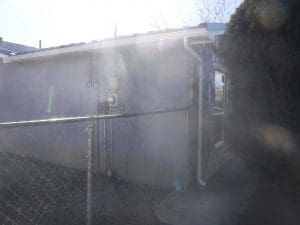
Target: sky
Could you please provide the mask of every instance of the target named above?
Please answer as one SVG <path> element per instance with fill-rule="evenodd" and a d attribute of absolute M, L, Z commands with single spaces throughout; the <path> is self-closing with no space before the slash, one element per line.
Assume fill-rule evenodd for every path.
<path fill-rule="evenodd" d="M 114 35 L 115 24 L 117 24 L 117 35 L 126 35 L 134 33 L 141 33 L 157 29 L 153 24 L 156 20 L 161 27 L 180 27 L 184 25 L 195 25 L 199 23 L 195 7 L 198 0 L 0 0 L 0 35 L 4 40 L 28 45 L 37 47 L 40 39 L 42 42 L 42 47 L 47 47 L 84 41 L 85 42 L 111 37 Z M 218 0 L 209 0 L 213 2 Z"/>

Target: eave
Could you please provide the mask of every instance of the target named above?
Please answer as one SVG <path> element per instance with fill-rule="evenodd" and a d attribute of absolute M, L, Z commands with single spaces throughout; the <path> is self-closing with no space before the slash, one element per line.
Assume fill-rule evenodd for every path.
<path fill-rule="evenodd" d="M 88 43 L 81 45 L 59 48 L 45 50 L 29 53 L 19 55 L 9 56 L 3 57 L 3 63 L 19 62 L 41 58 L 51 57 L 63 54 L 77 53 L 82 52 L 87 52 L 95 50 L 107 49 L 112 48 L 117 48 L 129 46 L 142 45 L 159 42 L 182 39 L 187 37 L 191 40 L 191 44 L 205 44 L 212 43 L 208 36 L 207 29 L 203 28 L 198 28 L 194 29 L 175 31 L 160 33 L 156 33 L 140 35 L 114 39 Z"/>

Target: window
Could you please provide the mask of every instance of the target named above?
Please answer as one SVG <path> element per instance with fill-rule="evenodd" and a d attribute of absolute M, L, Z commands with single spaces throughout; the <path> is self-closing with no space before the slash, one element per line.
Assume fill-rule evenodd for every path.
<path fill-rule="evenodd" d="M 224 73 L 221 72 L 216 70 L 215 73 L 215 84 L 214 82 L 215 87 L 215 91 L 214 108 L 214 142 L 216 143 L 220 143 L 223 139 L 223 122 L 224 102 Z"/>
<path fill-rule="evenodd" d="M 224 73 L 223 73 L 219 71 L 215 71 L 215 108 L 217 108 L 217 110 L 223 111 L 224 93 Z"/>

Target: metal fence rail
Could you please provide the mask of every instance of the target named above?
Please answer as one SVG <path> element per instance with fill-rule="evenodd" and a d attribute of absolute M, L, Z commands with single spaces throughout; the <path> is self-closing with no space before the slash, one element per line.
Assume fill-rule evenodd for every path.
<path fill-rule="evenodd" d="M 4 122 L 0 123 L 0 129 L 6 129 L 27 127 L 60 124 L 70 124 L 74 123 L 87 122 L 86 128 L 87 134 L 87 148 L 86 175 L 81 171 L 73 170 L 56 166 L 52 167 L 47 164 L 41 164 L 41 162 L 30 158 L 24 155 L 19 156 L 9 153 L 0 152 L 1 168 L 4 173 L 0 180 L 0 186 L 2 193 L 0 196 L 0 224 L 54 224 L 82 224 L 82 217 L 86 214 L 85 224 L 91 225 L 93 216 L 92 200 L 93 194 L 92 186 L 93 176 L 93 143 L 95 122 L 101 120 L 120 118 L 138 117 L 158 114 L 185 111 L 189 108 L 176 108 L 178 109 L 156 110 L 158 111 L 126 114 L 97 115 L 78 117 L 56 118 L 26 121 L 8 122 Z M 58 214 L 63 214 L 66 209 L 71 212 L 76 204 L 84 212 L 74 212 L 62 222 Z M 31 199 L 31 203 L 28 204 L 27 199 Z M 6 179 L 10 181 L 5 183 Z M 41 183 L 44 185 L 36 185 Z"/>
<path fill-rule="evenodd" d="M 82 122 L 93 121 L 109 119 L 118 118 L 122 118 L 135 117 L 151 115 L 169 113 L 174 112 L 185 111 L 189 109 L 187 108 L 177 108 L 175 109 L 171 109 L 154 111 L 150 112 L 135 113 L 125 114 L 100 115 L 96 115 L 80 117 L 76 117 L 56 118 L 47 119 L 35 120 L 26 121 L 8 122 L 4 122 L 0 123 L 0 129 L 3 128 L 26 127 L 31 126 L 38 126 L 47 125 L 60 124 L 71 123 Z"/>

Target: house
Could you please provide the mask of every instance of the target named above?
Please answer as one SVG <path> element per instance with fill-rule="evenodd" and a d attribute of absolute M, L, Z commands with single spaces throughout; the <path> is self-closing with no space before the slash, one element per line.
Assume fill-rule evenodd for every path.
<path fill-rule="evenodd" d="M 220 160 L 218 160 L 220 148 L 216 148 L 214 140 L 215 68 L 215 46 L 208 27 L 196 26 L 180 29 L 166 30 L 85 43 L 81 43 L 42 49 L 29 49 L 17 51 L 7 48 L 11 53 L 2 51 L 0 67 L 0 103 L 3 107 L 0 112 L 0 122 L 40 119 L 58 117 L 73 117 L 99 114 L 122 113 L 130 114 L 144 112 L 165 111 L 165 113 L 156 114 L 139 117 L 110 119 L 103 121 L 98 121 L 95 130 L 95 142 L 93 146 L 95 172 L 111 175 L 111 173 L 135 182 L 166 186 L 170 186 L 175 183 L 184 186 L 194 183 L 205 184 L 205 180 L 217 169 Z M 0 151 L 7 151 L 72 168 L 86 169 L 86 150 L 87 136 L 84 123 L 76 123 L 0 130 Z"/>

